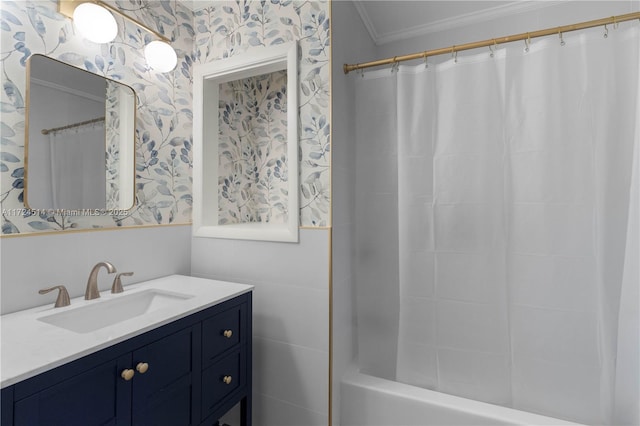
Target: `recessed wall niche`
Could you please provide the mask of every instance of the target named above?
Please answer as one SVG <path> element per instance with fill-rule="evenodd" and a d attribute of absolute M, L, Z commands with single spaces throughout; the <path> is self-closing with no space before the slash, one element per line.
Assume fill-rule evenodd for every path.
<path fill-rule="evenodd" d="M 266 48 L 243 55 L 198 66 L 194 70 L 194 193 L 193 236 L 297 242 L 299 215 L 298 207 L 297 104 L 297 45 L 290 44 Z"/>
<path fill-rule="evenodd" d="M 282 224 L 287 222 L 289 213 L 287 204 L 288 194 L 287 119 L 287 70 L 283 70 L 219 84 L 219 105 L 217 117 L 208 117 L 213 120 L 217 118 L 219 126 L 218 200 L 219 204 L 218 225 L 245 223 L 263 223 Z"/>

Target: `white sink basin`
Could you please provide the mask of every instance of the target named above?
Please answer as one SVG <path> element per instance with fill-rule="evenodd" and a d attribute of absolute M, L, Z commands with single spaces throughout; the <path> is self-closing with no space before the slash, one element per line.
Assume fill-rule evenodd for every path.
<path fill-rule="evenodd" d="M 88 333 L 166 307 L 194 297 L 191 295 L 155 289 L 148 289 L 140 292 L 115 296 L 114 299 L 89 301 L 87 305 L 73 309 L 74 308 L 39 318 L 38 320 L 62 328 L 78 333 Z"/>

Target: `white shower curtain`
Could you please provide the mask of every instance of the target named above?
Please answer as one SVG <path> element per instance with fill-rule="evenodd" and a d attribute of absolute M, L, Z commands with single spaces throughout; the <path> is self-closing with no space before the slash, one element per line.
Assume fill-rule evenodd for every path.
<path fill-rule="evenodd" d="M 385 87 L 390 81 L 396 88 L 396 120 L 392 125 L 370 112 L 391 108 L 358 103 L 357 155 L 369 140 L 361 134 L 383 134 L 390 127 L 397 130 L 397 214 L 398 260 L 397 359 L 394 371 L 398 380 L 448 393 L 591 424 L 638 424 L 638 377 L 628 377 L 638 371 L 638 304 L 638 198 L 631 184 L 633 160 L 638 154 L 640 32 L 635 25 L 609 32 L 607 39 L 598 31 L 564 36 L 565 46 L 555 37 L 532 42 L 529 49 L 514 44 L 490 54 L 463 55 L 438 65 L 402 66 L 395 75 L 386 70 L 358 78 L 356 94 L 372 90 L 370 81 Z M 368 231 L 356 225 L 358 251 L 371 254 L 370 247 L 362 246 L 360 236 Z M 360 352 L 374 344 L 360 340 Z M 380 222 L 377 226 L 395 228 L 392 224 Z M 362 188 L 357 171 L 356 189 Z"/>
<path fill-rule="evenodd" d="M 51 165 L 51 189 L 54 209 L 74 210 L 79 209 L 104 209 L 106 205 L 106 182 L 105 169 L 96 167 L 95 164 L 105 164 L 105 139 L 104 122 L 99 122 L 63 130 L 55 131 L 49 134 Z"/>

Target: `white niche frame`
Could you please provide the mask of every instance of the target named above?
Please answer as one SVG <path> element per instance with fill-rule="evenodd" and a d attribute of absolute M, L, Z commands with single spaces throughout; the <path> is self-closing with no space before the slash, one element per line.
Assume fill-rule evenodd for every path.
<path fill-rule="evenodd" d="M 298 94 L 297 42 L 290 42 L 285 44 L 262 48 L 256 48 L 233 57 L 194 66 L 193 101 L 194 110 L 193 125 L 193 218 L 192 233 L 194 237 L 220 238 L 288 242 L 299 242 L 299 177 L 298 154 Z M 219 87 L 221 83 L 269 73 L 281 70 L 287 70 L 287 148 L 288 170 L 288 221 L 282 224 L 258 223 L 218 224 L 219 205 L 218 200 L 218 136 L 219 132 L 218 113 Z M 205 119 L 207 111 L 210 117 L 214 114 L 216 119 Z"/>

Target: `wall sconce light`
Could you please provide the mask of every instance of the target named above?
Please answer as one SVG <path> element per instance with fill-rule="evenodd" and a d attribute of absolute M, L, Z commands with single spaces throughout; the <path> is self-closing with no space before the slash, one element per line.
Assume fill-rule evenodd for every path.
<path fill-rule="evenodd" d="M 150 68 L 160 72 L 168 72 L 174 69 L 177 64 L 177 54 L 171 45 L 169 39 L 134 19 L 124 14 L 119 10 L 100 0 L 60 0 L 58 9 L 61 14 L 73 19 L 75 25 L 80 34 L 87 39 L 96 43 L 107 43 L 113 41 L 117 35 L 118 30 L 117 23 L 112 13 L 114 13 L 126 19 L 152 34 L 160 40 L 151 41 L 144 49 L 145 58 Z"/>

